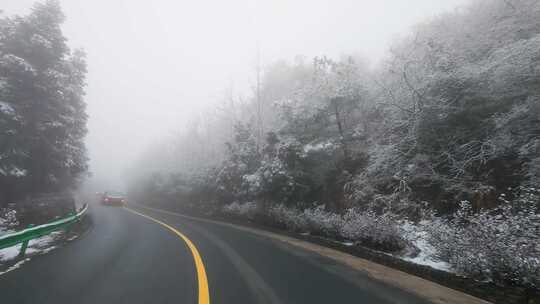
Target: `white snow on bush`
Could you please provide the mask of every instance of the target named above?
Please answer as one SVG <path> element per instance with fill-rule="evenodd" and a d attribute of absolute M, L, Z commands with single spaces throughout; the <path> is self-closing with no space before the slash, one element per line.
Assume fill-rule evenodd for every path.
<path fill-rule="evenodd" d="M 284 205 L 280 204 L 272 207 L 268 211 L 271 218 L 278 223 L 284 226 L 288 229 L 292 231 L 301 232 L 307 232 L 307 223 L 301 212 L 298 210 L 293 208 L 289 208 Z"/>
<path fill-rule="evenodd" d="M 0 215 L 0 236 L 4 234 L 12 232 L 12 230 L 10 227 L 18 225 L 18 223 L 16 217 L 16 211 L 14 210 L 6 210 L 4 209 Z"/>
<path fill-rule="evenodd" d="M 540 268 L 540 215 L 536 214 L 533 209 L 522 209 L 518 212 L 509 205 L 503 205 L 493 212 L 484 211 L 477 213 L 470 212 L 470 204 L 464 202 L 461 210 L 450 219 L 428 216 L 417 224 L 401 219 L 390 212 L 377 212 L 370 210 L 350 209 L 342 215 L 328 211 L 322 206 L 301 210 L 281 204 L 269 207 L 264 214 L 270 220 L 292 231 L 304 234 L 313 234 L 334 239 L 345 239 L 350 244 L 359 244 L 388 252 L 393 252 L 393 256 L 413 263 L 490 281 L 495 273 L 502 279 L 529 285 L 536 286 L 540 280 L 536 270 Z M 242 204 L 235 202 L 224 207 L 224 212 L 251 219 L 261 211 L 254 202 Z M 537 200 L 536 195 L 532 200 L 528 194 L 521 204 Z"/>
<path fill-rule="evenodd" d="M 343 221 L 340 215 L 331 212 L 325 211 L 324 206 L 322 205 L 315 208 L 309 209 L 304 210 L 302 214 L 305 219 L 307 226 L 306 228 L 310 231 L 325 235 L 332 236 L 337 236 L 341 233 L 341 229 L 343 225 Z"/>
<path fill-rule="evenodd" d="M 320 143 L 315 143 L 307 144 L 303 146 L 303 150 L 305 153 L 321 151 L 322 150 L 334 150 L 336 147 L 333 143 L 329 142 L 318 142 Z"/>
<path fill-rule="evenodd" d="M 525 199 L 517 207 L 506 201 L 500 206 L 492 210 L 483 210 L 479 212 L 473 212 L 471 204 L 467 202 L 462 202 L 460 210 L 451 218 L 441 218 L 436 220 L 430 225 L 426 227 L 429 231 L 429 242 L 434 247 L 439 258 L 446 261 L 454 267 L 458 273 L 474 277 L 480 280 L 517 283 L 521 285 L 536 287 L 540 285 L 540 232 L 540 214 L 536 214 L 536 200 L 528 203 Z"/>
<path fill-rule="evenodd" d="M 343 225 L 341 231 L 341 233 L 345 238 L 362 243 L 367 242 L 378 246 L 390 248 L 405 248 L 405 240 L 403 237 L 403 232 L 397 224 L 397 222 L 390 213 L 378 214 L 370 210 L 362 211 L 355 209 L 349 209 L 343 218 Z"/>
<path fill-rule="evenodd" d="M 338 237 L 351 240 L 353 242 L 378 246 L 390 250 L 395 250 L 405 246 L 405 241 L 401 229 L 391 215 L 387 214 L 378 215 L 371 211 L 362 211 L 354 209 L 348 210 L 344 216 L 331 212 L 326 211 L 322 205 L 314 208 L 309 208 L 302 211 L 282 205 L 277 205 L 270 208 L 269 215 L 274 221 L 284 226 L 291 231 L 315 233 L 324 236 L 333 238 Z"/>
<path fill-rule="evenodd" d="M 230 204 L 225 206 L 224 206 L 223 210 L 225 213 L 237 216 L 245 217 L 249 219 L 253 219 L 255 215 L 257 207 L 256 203 L 250 202 L 246 202 L 248 203 L 241 204 L 237 202 L 234 202 Z"/>

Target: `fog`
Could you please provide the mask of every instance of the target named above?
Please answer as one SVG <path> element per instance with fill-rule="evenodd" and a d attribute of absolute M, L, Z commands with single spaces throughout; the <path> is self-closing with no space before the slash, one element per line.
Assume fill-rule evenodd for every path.
<path fill-rule="evenodd" d="M 87 145 L 90 161 L 90 169 L 94 177 L 120 188 L 128 168 L 149 146 L 170 134 L 180 131 L 188 120 L 219 100 L 226 88 L 231 88 L 238 94 L 248 94 L 254 82 L 257 49 L 263 66 L 279 59 L 291 60 L 299 54 L 308 58 L 319 55 L 337 57 L 343 54 L 358 54 L 373 63 L 383 59 L 390 41 L 408 32 L 414 24 L 445 11 L 452 10 L 464 4 L 467 0 L 416 0 L 412 1 L 398 0 L 364 1 L 356 0 L 325 1 L 317 0 L 287 1 L 283 0 L 267 1 L 242 0 L 222 1 L 181 1 L 99 0 L 85 1 L 61 0 L 67 20 L 63 27 L 71 47 L 84 49 L 87 54 L 88 71 L 86 100 L 89 114 Z M 1 9 L 8 15 L 26 13 L 34 0 L 2 0 Z"/>
<path fill-rule="evenodd" d="M 134 296 L 134 302 L 151 302 L 156 293 L 140 293 L 154 287 L 131 276 L 147 272 L 181 281 L 191 276 L 193 268 L 139 263 L 161 257 L 171 265 L 183 265 L 194 257 L 199 289 L 191 278 L 180 290 L 156 285 L 164 302 L 193 302 L 198 293 L 200 303 L 236 301 L 242 303 L 287 300 L 315 303 L 345 293 L 351 298 L 400 303 L 418 301 L 381 288 L 366 291 L 339 279 L 363 268 L 338 269 L 325 278 L 319 261 L 268 240 L 268 245 L 245 230 L 255 227 L 309 242 L 326 239 L 334 249 L 360 254 L 368 250 L 387 266 L 405 265 L 412 276 L 444 275 L 446 286 L 495 303 L 538 303 L 540 277 L 540 0 L 200 0 L 0 0 L 0 273 L 6 296 L 14 303 L 34 303 L 40 295 L 57 304 L 78 297 L 85 303 L 107 303 L 117 297 Z M 95 273 L 99 266 L 108 264 L 138 271 L 123 271 L 120 278 L 114 270 Z M 241 284 L 220 287 L 235 294 L 217 292 L 212 282 L 228 282 Z M 231 254 L 244 248 L 240 263 L 226 264 Z M 260 274 L 253 286 L 241 275 L 250 272 Z M 186 252 L 169 251 L 179 241 L 188 244 Z M 212 263 L 204 270 L 205 257 L 221 258 L 224 263 Z M 76 275 L 54 272 L 69 264 Z M 431 288 L 429 297 L 444 299 L 446 295 Z M 130 283 L 113 292 L 108 288 L 121 281 Z M 32 275 L 35 271 L 52 275 L 55 279 Z M 307 271 L 317 277 L 296 280 Z M 290 281 L 279 280 L 284 269 Z M 74 240 L 70 250 L 60 248 Z M 57 253 L 40 257 L 54 248 Z M 24 288 L 35 292 L 18 294 Z M 25 276 L 40 280 L 20 280 Z"/>

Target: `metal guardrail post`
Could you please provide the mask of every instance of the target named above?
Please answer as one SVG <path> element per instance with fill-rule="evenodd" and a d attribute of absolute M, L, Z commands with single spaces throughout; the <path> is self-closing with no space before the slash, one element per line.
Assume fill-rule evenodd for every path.
<path fill-rule="evenodd" d="M 22 243 L 18 257 L 23 257 L 25 255 L 29 242 L 29 240 L 26 240 L 22 242 Z M 27 228 L 31 228 L 35 225 L 31 224 L 27 226 L 29 227 Z"/>

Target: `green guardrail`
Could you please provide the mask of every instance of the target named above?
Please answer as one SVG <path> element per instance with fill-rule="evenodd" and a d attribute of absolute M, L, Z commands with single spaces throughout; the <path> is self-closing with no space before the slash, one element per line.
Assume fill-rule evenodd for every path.
<path fill-rule="evenodd" d="M 33 227 L 32 225 L 25 229 L 20 231 L 0 236 L 0 249 L 11 247 L 22 243 L 21 250 L 20 248 L 19 256 L 24 256 L 28 245 L 29 241 L 49 234 L 54 231 L 65 228 L 78 221 L 85 215 L 88 208 L 88 204 L 85 204 L 81 209 L 81 210 L 74 214 L 70 213 L 67 217 L 45 224 Z"/>

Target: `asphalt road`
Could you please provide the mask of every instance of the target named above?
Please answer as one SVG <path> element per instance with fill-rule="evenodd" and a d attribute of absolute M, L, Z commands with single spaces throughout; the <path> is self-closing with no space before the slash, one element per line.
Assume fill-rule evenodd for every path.
<path fill-rule="evenodd" d="M 141 216 L 123 208 L 92 205 L 89 212 L 93 220 L 92 229 L 80 238 L 64 247 L 34 258 L 18 269 L 0 276 L 0 299 L 11 304 L 28 303 L 53 304 L 70 303 L 201 303 L 201 280 L 206 279 L 203 285 L 208 288 L 209 303 L 366 303 L 384 304 L 389 303 L 426 303 L 410 294 L 370 279 L 367 274 L 353 270 L 332 260 L 274 239 L 229 226 L 136 208 L 132 208 L 154 219 Z M 199 267 L 195 261 L 193 249 L 200 255 Z M 206 278 L 201 278 L 201 266 Z M 194 249 L 188 246 L 190 241 Z"/>

